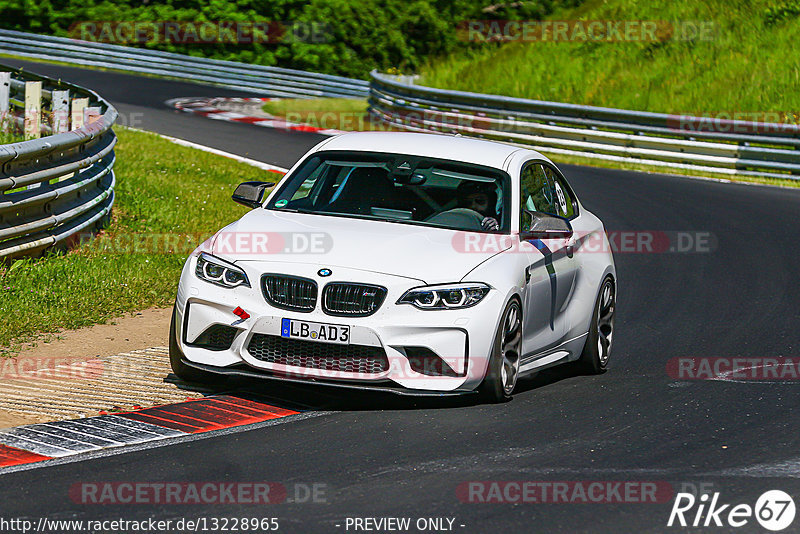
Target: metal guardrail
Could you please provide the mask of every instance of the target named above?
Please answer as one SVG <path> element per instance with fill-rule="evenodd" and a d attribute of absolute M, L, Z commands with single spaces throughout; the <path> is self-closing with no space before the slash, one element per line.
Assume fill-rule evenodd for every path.
<path fill-rule="evenodd" d="M 439 89 L 416 85 L 410 80 L 373 72 L 369 96 L 370 112 L 378 118 L 406 130 L 454 133 L 531 146 L 544 152 L 724 174 L 790 179 L 800 179 L 800 125 L 724 120 L 558 103 Z"/>
<path fill-rule="evenodd" d="M 67 119 L 51 112 L 53 108 L 63 109 L 63 99 L 72 104 L 72 119 L 77 128 L 45 137 L 0 146 L 0 260 L 36 254 L 56 245 L 64 244 L 82 232 L 87 232 L 101 226 L 110 214 L 114 199 L 114 147 L 117 141 L 112 127 L 118 116 L 115 108 L 94 92 L 71 84 L 53 80 L 0 65 L 0 80 L 10 78 L 8 87 L 0 87 L 0 94 L 6 91 L 11 105 L 5 116 L 19 122 L 39 121 L 48 114 L 38 111 L 35 116 L 21 117 L 13 111 L 23 102 L 27 84 L 38 82 L 42 83 L 41 98 L 52 119 L 50 131 L 69 130 L 65 124 L 60 125 L 55 121 Z M 88 113 L 83 113 L 86 99 L 90 105 Z M 37 98 L 39 84 L 35 84 Z"/>
<path fill-rule="evenodd" d="M 300 98 L 331 97 L 365 98 L 369 91 L 369 82 L 337 76 L 273 67 L 210 59 L 160 51 L 27 33 L 0 29 L 0 53 L 10 54 L 38 59 L 54 60 L 81 65 L 105 67 L 126 71 L 164 76 L 182 80 L 223 86 L 266 96 Z"/>

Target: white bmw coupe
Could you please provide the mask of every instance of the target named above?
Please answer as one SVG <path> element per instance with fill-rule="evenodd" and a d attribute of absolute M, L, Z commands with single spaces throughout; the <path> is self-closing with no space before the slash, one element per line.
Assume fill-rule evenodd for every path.
<path fill-rule="evenodd" d="M 478 391 L 488 402 L 508 400 L 521 376 L 573 360 L 591 374 L 606 370 L 612 345 L 617 281 L 614 262 L 601 220 L 584 208 L 555 164 L 538 152 L 504 144 L 444 135 L 382 132 L 345 134 L 325 140 L 309 151 L 278 183 L 246 182 L 238 186 L 232 199 L 253 209 L 200 246 L 186 261 L 179 284 L 170 335 L 170 361 L 175 374 L 188 381 L 209 382 L 233 375 L 421 395 L 446 395 Z"/>

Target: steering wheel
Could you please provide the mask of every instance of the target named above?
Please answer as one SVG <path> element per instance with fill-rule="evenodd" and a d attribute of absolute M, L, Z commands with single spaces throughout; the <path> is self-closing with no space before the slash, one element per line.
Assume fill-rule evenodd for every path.
<path fill-rule="evenodd" d="M 428 217 L 425 221 L 439 225 L 455 228 L 462 230 L 482 230 L 482 222 L 485 217 L 476 211 L 466 208 L 454 208 Z"/>

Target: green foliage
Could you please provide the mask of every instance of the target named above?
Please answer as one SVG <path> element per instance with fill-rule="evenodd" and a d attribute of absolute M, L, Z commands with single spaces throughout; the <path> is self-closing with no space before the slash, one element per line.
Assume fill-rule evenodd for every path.
<path fill-rule="evenodd" d="M 764 17 L 766 24 L 773 24 L 790 19 L 796 19 L 800 13 L 800 1 L 796 0 L 792 0 L 776 5 L 771 5 L 766 8 Z"/>
<path fill-rule="evenodd" d="M 76 23 L 91 21 L 188 22 L 219 21 L 305 23 L 326 28 L 322 42 L 289 36 L 277 43 L 234 44 L 230 43 L 197 44 L 149 43 L 145 45 L 150 48 L 212 58 L 311 70 L 325 73 L 365 78 L 372 69 L 398 68 L 406 73 L 416 71 L 426 59 L 478 46 L 458 39 L 456 29 L 458 22 L 475 19 L 523 19 L 538 18 L 563 5 L 573 5 L 581 0 L 547 0 L 491 4 L 487 1 L 465 0 L 227 0 L 169 0 L 156 2 L 152 0 L 6 0 L 0 3 L 0 27 L 55 35 L 76 37 L 69 31 Z"/>
<path fill-rule="evenodd" d="M 7 132 L 0 130 L 0 145 L 13 143 L 25 140 L 21 135 L 11 132 Z"/>

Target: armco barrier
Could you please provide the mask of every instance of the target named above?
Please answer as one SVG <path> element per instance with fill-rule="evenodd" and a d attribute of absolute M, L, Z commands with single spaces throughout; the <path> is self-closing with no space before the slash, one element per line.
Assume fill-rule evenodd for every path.
<path fill-rule="evenodd" d="M 49 36 L 0 29 L 0 53 L 40 59 L 54 60 L 82 65 L 110 68 L 126 71 L 158 75 L 189 81 L 222 86 L 255 93 L 261 96 L 304 98 L 328 97 L 363 98 L 368 95 L 369 85 L 368 81 L 336 76 L 281 68 L 202 58 L 168 52 Z"/>
<path fill-rule="evenodd" d="M 17 123 L 25 122 L 25 128 L 39 126 L 33 122 L 49 116 L 42 129 L 49 132 L 67 131 L 40 138 L 0 146 L 0 260 L 37 253 L 66 241 L 70 237 L 101 225 L 110 212 L 114 201 L 114 148 L 116 140 L 112 127 L 118 115 L 113 107 L 94 92 L 74 85 L 23 72 L 0 65 L 0 107 L 9 107 L 0 115 Z M 40 82 L 44 111 L 39 111 L 25 119 L 19 108 L 24 107 L 26 87 L 31 82 Z M 64 102 L 72 105 L 72 122 L 76 127 L 69 130 L 64 122 L 69 120 Z M 39 83 L 33 83 L 34 87 L 38 96 Z M 64 113 L 53 113 L 54 108 Z"/>
<path fill-rule="evenodd" d="M 460 134 L 532 146 L 545 152 L 709 172 L 720 174 L 796 179 L 800 178 L 800 125 L 757 123 L 614 109 L 447 90 L 426 87 L 373 71 L 370 87 L 370 112 L 375 116 L 398 127 L 414 131 L 433 131 Z M 706 128 L 711 122 L 714 128 Z"/>

